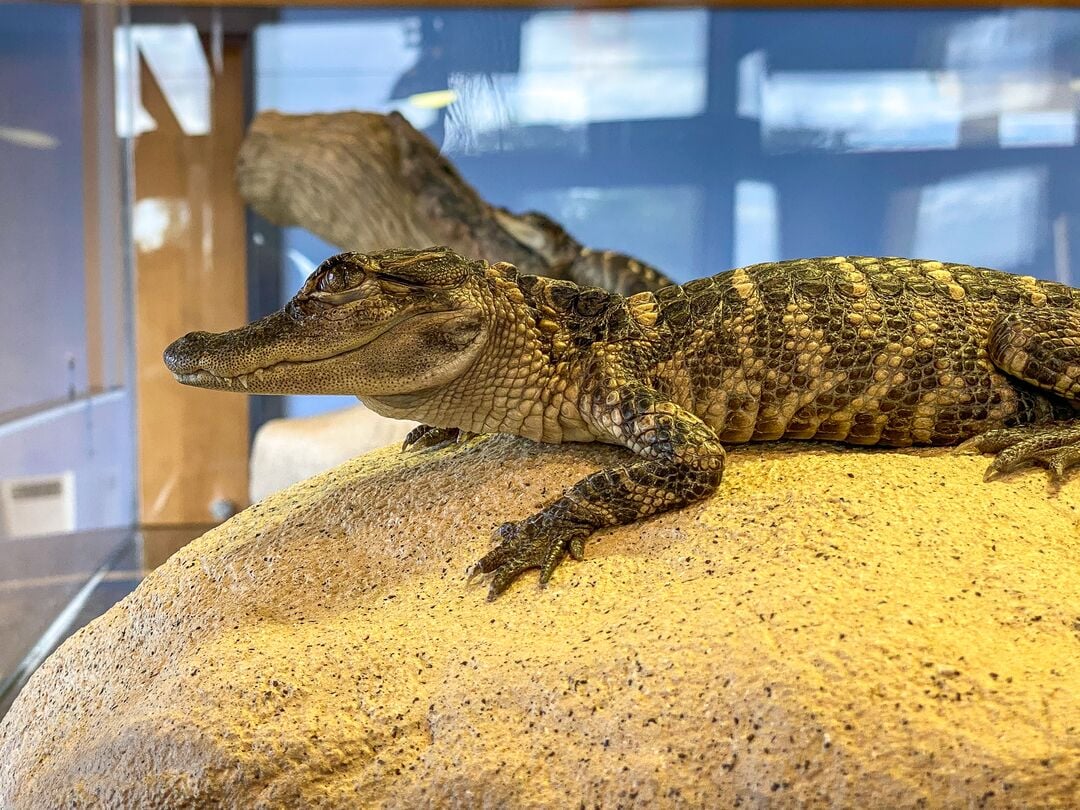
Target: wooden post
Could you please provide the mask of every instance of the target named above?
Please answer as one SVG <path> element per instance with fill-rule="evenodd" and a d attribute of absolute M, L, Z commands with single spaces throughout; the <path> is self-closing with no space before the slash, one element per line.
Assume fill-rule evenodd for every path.
<path fill-rule="evenodd" d="M 134 151 L 135 309 L 139 499 L 141 522 L 148 526 L 215 523 L 214 502 L 242 507 L 247 503 L 249 433 L 247 396 L 187 388 L 175 382 L 162 363 L 161 352 L 170 341 L 191 330 L 221 331 L 247 323 L 244 207 L 233 182 L 233 164 L 244 132 L 244 63 L 241 43 L 227 41 L 218 68 L 203 47 L 211 73 L 211 125 L 208 135 L 185 134 L 162 90 L 145 64 L 141 68 L 141 101 L 157 127 L 138 136 Z"/>

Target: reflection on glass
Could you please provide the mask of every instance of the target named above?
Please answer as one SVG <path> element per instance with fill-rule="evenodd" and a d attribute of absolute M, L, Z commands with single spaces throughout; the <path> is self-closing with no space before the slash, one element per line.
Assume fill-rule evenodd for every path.
<path fill-rule="evenodd" d="M 688 280 L 694 277 L 692 268 L 699 264 L 700 224 L 703 214 L 704 201 L 701 188 L 693 185 L 665 186 L 581 187 L 531 192 L 523 196 L 521 207 L 550 213 L 581 241 L 597 249 L 614 249 L 631 254 L 662 268 L 675 280 Z"/>
<path fill-rule="evenodd" d="M 445 129 L 445 138 L 441 149 L 447 154 L 476 154 L 489 151 L 527 147 L 521 140 L 521 130 L 515 118 L 517 81 L 514 74 L 470 73 L 452 73 L 449 77 L 449 85 L 457 100 L 449 107 Z M 566 145 L 565 134 L 555 134 L 554 146 Z"/>
<path fill-rule="evenodd" d="M 1077 281 L 1073 277 L 1070 253 L 1068 218 L 1065 214 L 1060 214 L 1053 219 L 1052 225 L 1053 259 L 1054 273 L 1053 278 L 1060 283 L 1069 285 L 1077 286 Z"/>
<path fill-rule="evenodd" d="M 0 139 L 14 145 L 31 149 L 45 150 L 57 148 L 60 144 L 59 138 L 51 134 L 30 129 L 0 126 Z"/>
<path fill-rule="evenodd" d="M 308 257 L 299 250 L 295 248 L 290 248 L 285 252 L 288 259 L 295 271 L 294 277 L 296 289 L 299 289 L 307 278 L 315 271 L 322 258 L 316 261 Z"/>
<path fill-rule="evenodd" d="M 1076 143 L 1075 76 L 1053 65 L 1053 48 L 1080 32 L 1075 20 L 1058 31 L 1049 28 L 1046 14 L 986 16 L 957 26 L 947 33 L 945 69 L 861 70 L 834 71 L 826 69 L 769 71 L 767 50 L 758 48 L 742 56 L 737 65 L 737 113 L 741 117 L 761 120 L 761 140 L 767 150 L 777 152 L 817 149 L 833 151 L 883 151 L 949 149 L 985 145 L 984 131 L 997 132 L 1001 146 L 1069 146 Z M 998 58 L 1007 51 L 1009 59 Z"/>
<path fill-rule="evenodd" d="M 708 14 L 703 10 L 593 12 L 548 11 L 536 13 L 521 27 L 521 69 L 515 103 L 516 117 L 521 124 L 572 124 L 607 121 L 629 121 L 660 118 L 684 118 L 698 115 L 704 110 L 707 87 L 706 67 Z"/>
<path fill-rule="evenodd" d="M 759 48 L 743 56 L 739 61 L 737 67 L 737 113 L 741 118 L 761 119 L 761 101 L 767 70 L 767 53 Z"/>
<path fill-rule="evenodd" d="M 115 127 L 117 136 L 123 138 L 131 138 L 145 132 L 153 131 L 158 125 L 142 104 L 141 63 L 131 35 L 131 27 L 117 27 L 113 32 L 114 41 L 113 52 L 113 59 L 115 94 Z"/>
<path fill-rule="evenodd" d="M 527 17 L 521 26 L 520 68 L 517 72 L 450 73 L 449 84 L 458 101 L 450 107 L 444 147 L 448 153 L 474 154 L 518 148 L 536 149 L 553 148 L 583 152 L 587 142 L 582 128 L 591 123 L 686 118 L 700 115 L 705 109 L 707 89 L 707 14 L 704 10 L 636 11 L 620 12 L 538 12 Z"/>
<path fill-rule="evenodd" d="M 385 112 L 398 107 L 409 117 L 408 108 L 413 105 L 389 103 L 398 79 L 419 62 L 421 52 L 417 39 L 419 20 L 412 16 L 397 18 L 373 18 L 324 22 L 314 21 L 269 23 L 258 26 L 255 36 L 255 92 L 257 109 L 271 108 L 290 113 L 328 112 L 358 109 Z M 436 81 L 418 91 L 437 91 L 447 89 Z M 428 124 L 434 116 L 424 115 Z"/>
<path fill-rule="evenodd" d="M 982 172 L 946 180 L 919 190 L 912 250 L 914 256 L 986 266 L 1006 270 L 1017 270 L 1030 263 L 1034 255 L 1038 230 L 1044 220 L 1046 203 L 1046 171 L 1040 167 L 1024 167 L 1015 169 Z"/>
<path fill-rule="evenodd" d="M 556 10 L 417 10 L 406 15 L 362 10 L 329 12 L 296 9 L 257 30 L 255 88 L 259 106 L 289 110 L 398 109 L 427 132 L 484 198 L 517 211 L 537 209 L 558 219 L 585 244 L 637 254 L 681 281 L 747 263 L 805 255 L 910 254 L 975 263 L 1076 282 L 1067 246 L 1080 220 L 1077 100 L 1080 83 L 1080 12 L 1063 10 L 910 12 L 640 10 L 580 12 Z M 314 263 L 329 249 L 287 237 L 288 247 Z M 292 252 L 281 262 L 290 295 L 303 265 Z"/>
<path fill-rule="evenodd" d="M 1038 10 L 1013 10 L 974 14 L 945 26 L 944 66 L 950 69 L 987 72 L 1048 71 L 1054 67 L 1056 53 L 1075 45 L 1075 38 L 1080 30 L 1080 17 L 1074 13 L 1048 13 Z"/>
<path fill-rule="evenodd" d="M 748 74 L 740 86 L 739 112 L 760 110 L 763 144 L 773 152 L 808 148 L 841 151 L 875 151 L 952 149 L 968 145 L 962 136 L 964 123 L 997 118 L 1002 146 L 1068 146 L 1075 143 L 1076 118 L 1067 74 L 974 76 L 951 72 L 927 71 L 864 71 L 850 73 L 804 72 L 779 73 L 755 79 Z M 746 67 L 747 74 L 761 66 L 752 61 Z M 971 146 L 983 146 L 981 139 L 973 139 Z M 760 92 L 760 99 L 741 95 Z"/>
<path fill-rule="evenodd" d="M 734 266 L 746 266 L 757 263 L 781 260 L 779 215 L 776 188 L 770 183 L 742 179 L 736 184 L 734 206 Z"/>
<path fill-rule="evenodd" d="M 998 120 L 998 139 L 1001 147 L 1061 147 L 1075 145 L 1077 138 L 1077 114 L 1074 109 L 1003 113 Z"/>
<path fill-rule="evenodd" d="M 119 97 L 127 97 L 128 81 L 139 82 L 139 72 L 137 68 L 138 56 L 144 61 L 182 131 L 189 136 L 206 135 L 210 130 L 210 71 L 196 28 L 190 24 L 154 25 L 132 25 L 126 32 L 117 29 L 118 42 L 113 55 L 117 61 L 118 89 L 122 90 Z M 135 110 L 126 110 L 120 121 L 135 121 L 134 134 L 151 131 L 156 125 L 152 118 L 140 104 Z M 130 34 L 130 47 L 122 38 Z M 133 55 L 136 64 L 129 64 Z"/>
<path fill-rule="evenodd" d="M 180 199 L 152 198 L 143 198 L 136 203 L 132 212 L 132 238 L 138 251 L 149 252 L 161 249 L 168 242 L 176 242 L 190 223 L 190 210 L 186 200 Z"/>
<path fill-rule="evenodd" d="M 762 97 L 760 101 L 762 136 L 764 147 L 777 151 L 812 148 L 842 151 L 880 151 L 954 148 L 958 145 L 962 117 L 960 105 L 961 87 L 955 75 L 923 71 L 867 71 L 848 73 L 816 72 L 786 72 L 773 74 L 761 83 Z"/>

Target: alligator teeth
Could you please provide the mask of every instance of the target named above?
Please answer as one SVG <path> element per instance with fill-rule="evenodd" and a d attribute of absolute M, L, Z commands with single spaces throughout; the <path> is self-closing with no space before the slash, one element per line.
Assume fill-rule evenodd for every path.
<path fill-rule="evenodd" d="M 249 390 L 249 380 L 247 375 L 242 375 L 237 378 L 238 380 L 245 390 Z"/>

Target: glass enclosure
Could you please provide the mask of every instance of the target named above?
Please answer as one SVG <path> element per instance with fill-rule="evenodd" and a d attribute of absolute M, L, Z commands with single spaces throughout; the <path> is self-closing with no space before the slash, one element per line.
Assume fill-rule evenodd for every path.
<path fill-rule="evenodd" d="M 113 122 L 113 45 L 115 10 L 88 6 L 16 3 L 0 5 L 0 251 L 0 529 L 0 712 L 28 654 L 42 655 L 63 630 L 56 619 L 77 612 L 89 594 L 86 584 L 102 578 L 111 561 L 129 541 L 136 518 L 129 268 L 123 201 L 123 150 Z"/>
<path fill-rule="evenodd" d="M 629 252 L 681 282 L 739 265 L 792 257 L 843 254 L 906 255 L 984 265 L 1076 285 L 1080 202 L 1080 11 L 1065 9 L 926 10 L 488 9 L 135 6 L 20 3 L 0 5 L 0 476 L 0 684 L 72 626 L 94 587 L 109 581 L 115 597 L 138 578 L 135 529 L 198 532 L 246 504 L 250 435 L 271 416 L 307 416 L 356 402 L 342 397 L 245 398 L 179 388 L 160 363 L 161 348 L 188 329 L 228 329 L 279 307 L 323 258 L 341 249 L 378 249 L 389 245 L 329 244 L 304 228 L 275 225 L 247 208 L 233 177 L 246 126 L 261 113 L 399 112 L 428 138 L 487 202 L 516 212 L 543 211 L 587 246 Z"/>
<path fill-rule="evenodd" d="M 10 540 L 30 534 L 91 529 L 130 524 L 134 518 L 131 486 L 133 433 L 129 378 L 130 348 L 124 248 L 119 243 L 119 173 L 121 155 L 113 141 L 102 145 L 95 130 L 103 122 L 83 120 L 91 76 L 84 75 L 82 9 L 78 6 L 14 5 L 0 6 L 0 162 L 5 193 L 0 196 L 0 243 L 3 247 L 4 316 L 0 320 L 0 378 L 0 475 L 5 485 L 0 540 Z M 27 525 L 20 523 L 25 492 L 50 488 L 63 490 L 48 524 L 36 515 Z M 17 478 L 32 478 L 35 483 L 13 484 Z"/>
<path fill-rule="evenodd" d="M 432 138 L 486 199 L 515 211 L 540 210 L 559 220 L 584 244 L 638 255 L 681 282 L 732 267 L 783 258 L 839 254 L 916 256 L 981 265 L 1076 284 L 1079 273 L 1070 257 L 1070 238 L 1080 222 L 1080 162 L 1077 145 L 1077 101 L 1080 90 L 1080 12 L 1068 10 L 935 11 L 736 11 L 685 9 L 604 11 L 530 10 L 283 10 L 253 26 L 253 105 L 295 114 L 349 110 L 399 111 Z M 287 230 L 277 256 L 281 281 L 277 305 L 291 296 L 316 263 L 337 249 L 296 228 Z M 345 400 L 292 398 L 284 410 L 291 416 L 343 405 Z"/>

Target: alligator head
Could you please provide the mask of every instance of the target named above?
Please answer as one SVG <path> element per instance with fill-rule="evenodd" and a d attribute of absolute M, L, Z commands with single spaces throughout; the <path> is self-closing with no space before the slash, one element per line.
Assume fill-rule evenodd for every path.
<path fill-rule="evenodd" d="M 198 387 L 262 394 L 315 393 L 379 397 L 405 395 L 436 388 L 461 375 L 480 355 L 489 335 L 491 294 L 483 294 L 485 263 L 469 261 L 447 248 L 435 247 L 422 250 L 392 250 L 373 254 L 345 253 L 332 257 L 319 266 L 289 303 L 281 310 L 244 327 L 221 333 L 193 332 L 173 342 L 164 352 L 164 362 L 179 382 Z"/>

